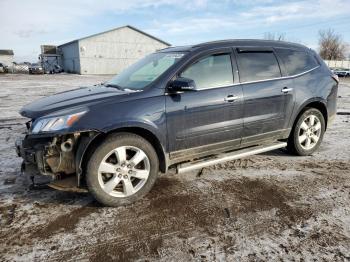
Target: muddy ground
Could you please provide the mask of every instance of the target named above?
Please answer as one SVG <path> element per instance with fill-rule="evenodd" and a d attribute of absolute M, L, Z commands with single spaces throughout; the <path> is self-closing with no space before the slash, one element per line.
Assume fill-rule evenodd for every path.
<path fill-rule="evenodd" d="M 52 189 L 30 190 L 26 178 L 20 174 L 20 160 L 16 155 L 13 147 L 16 136 L 22 132 L 24 120 L 16 113 L 22 105 L 34 99 L 78 86 L 97 83 L 110 78 L 106 76 L 61 75 L 0 75 L 0 261 L 64 261 L 83 260 L 90 261 L 131 260 L 190 261 L 267 261 L 274 260 L 291 261 L 350 261 L 350 82 L 343 81 L 339 88 L 338 115 L 333 125 L 329 127 L 320 150 L 311 157 L 292 157 L 282 150 L 275 151 L 228 163 L 181 175 L 168 174 L 162 175 L 149 195 L 132 206 L 113 208 L 102 208 L 89 194 L 60 192 Z"/>

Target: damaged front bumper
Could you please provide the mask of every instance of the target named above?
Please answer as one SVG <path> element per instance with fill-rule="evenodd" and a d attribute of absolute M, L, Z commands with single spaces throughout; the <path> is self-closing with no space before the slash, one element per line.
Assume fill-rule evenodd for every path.
<path fill-rule="evenodd" d="M 65 187 L 69 191 L 79 191 L 78 188 L 82 188 L 82 161 L 85 153 L 92 140 L 98 135 L 96 132 L 76 132 L 78 133 L 58 134 L 26 134 L 22 137 L 18 138 L 15 143 L 16 151 L 17 155 L 23 158 L 22 168 L 22 172 L 31 177 L 33 181 L 36 176 L 44 176 L 50 178 L 50 185 L 55 188 L 65 190 Z M 68 179 L 70 182 L 66 183 Z"/>

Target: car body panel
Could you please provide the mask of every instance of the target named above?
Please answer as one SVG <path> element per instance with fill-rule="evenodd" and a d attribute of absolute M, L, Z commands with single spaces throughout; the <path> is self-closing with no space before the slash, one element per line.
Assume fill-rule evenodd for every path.
<path fill-rule="evenodd" d="M 170 154 L 170 158 L 176 158 L 195 153 L 191 148 L 201 148 L 201 151 L 206 150 L 205 145 L 217 144 L 221 142 L 230 141 L 233 146 L 239 147 L 243 125 L 243 120 L 242 116 L 243 110 L 243 96 L 241 86 L 237 85 L 238 81 L 237 67 L 235 62 L 232 48 L 213 48 L 196 52 L 178 68 L 175 71 L 177 76 L 172 75 L 172 78 L 176 77 L 188 67 L 197 61 L 210 55 L 225 54 L 229 54 L 231 58 L 233 81 L 232 85 L 221 87 L 212 87 L 190 92 L 186 92 L 175 94 L 166 91 L 166 103 L 168 139 L 168 146 Z M 230 97 L 235 97 L 235 101 L 226 101 Z"/>
<path fill-rule="evenodd" d="M 50 96 L 39 99 L 27 105 L 21 109 L 20 114 L 26 117 L 31 118 L 37 118 L 43 116 L 69 108 L 74 108 L 83 106 L 87 106 L 91 105 L 95 103 L 99 103 L 109 101 L 117 101 L 118 98 L 121 102 L 127 100 L 129 93 L 121 91 L 115 88 L 100 86 L 94 86 L 92 87 L 88 87 L 80 88 L 55 94 Z"/>
<path fill-rule="evenodd" d="M 309 72 L 293 78 L 295 89 L 296 103 L 295 108 L 299 109 L 294 111 L 288 126 L 292 126 L 295 120 L 301 111 L 309 104 L 315 102 L 319 102 L 324 104 L 327 109 L 328 118 L 333 118 L 336 113 L 336 105 L 338 85 L 332 78 L 330 74 L 321 67 L 319 67 Z"/>
<path fill-rule="evenodd" d="M 169 152 L 177 151 L 230 140 L 239 147 L 243 125 L 243 117 L 242 119 L 243 106 L 242 91 L 240 86 L 228 86 L 230 87 L 208 89 L 191 92 L 187 92 L 180 94 L 167 94 L 166 101 L 168 136 Z M 225 101 L 225 97 L 231 96 L 237 96 L 237 100 L 230 102 Z"/>
<path fill-rule="evenodd" d="M 181 52 L 185 54 L 181 60 L 172 66 L 149 86 L 141 91 L 122 91 L 114 88 L 102 86 L 87 87 L 57 94 L 50 97 L 40 99 L 22 108 L 21 114 L 35 122 L 42 118 L 67 114 L 80 111 L 87 111 L 82 117 L 68 129 L 46 134 L 27 134 L 27 140 L 52 138 L 58 135 L 62 135 L 89 132 L 106 134 L 129 128 L 138 128 L 147 132 L 138 134 L 146 137 L 150 134 L 158 139 L 164 155 L 167 160 L 166 167 L 172 164 L 255 144 L 263 143 L 267 141 L 287 138 L 298 115 L 311 103 L 318 102 L 325 106 L 329 120 L 334 117 L 336 110 L 337 89 L 338 85 L 327 66 L 318 58 L 320 66 L 302 74 L 294 76 L 288 76 L 286 69 L 277 56 L 282 74 L 281 78 L 245 83 L 240 83 L 239 74 L 235 57 L 235 48 L 265 47 L 272 50 L 276 47 L 290 48 L 307 52 L 312 52 L 304 46 L 280 41 L 267 41 L 237 40 L 208 43 L 187 47 L 167 48 L 159 52 Z M 170 93 L 168 89 L 169 83 L 177 77 L 180 72 L 200 57 L 217 52 L 227 52 L 231 53 L 234 80 L 232 85 L 221 87 L 175 93 Z M 224 100 L 230 95 L 237 97 L 232 103 Z M 281 92 L 284 87 L 293 89 L 286 93 Z M 85 152 L 85 148 L 80 151 Z"/>
<path fill-rule="evenodd" d="M 244 98 L 244 125 L 243 138 L 244 142 L 265 138 L 265 133 L 270 133 L 274 131 L 278 132 L 279 131 L 283 132 L 288 126 L 288 118 L 294 105 L 294 90 L 283 94 L 282 89 L 286 87 L 293 88 L 293 81 L 289 79 L 276 79 L 278 80 L 263 81 L 255 83 L 243 83 L 242 86 Z"/>

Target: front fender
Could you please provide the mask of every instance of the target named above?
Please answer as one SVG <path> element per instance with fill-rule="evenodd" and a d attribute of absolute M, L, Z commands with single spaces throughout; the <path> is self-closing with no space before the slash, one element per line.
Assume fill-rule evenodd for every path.
<path fill-rule="evenodd" d="M 161 141 L 164 134 L 163 135 L 164 130 L 162 129 L 157 125 L 155 123 L 148 120 L 135 119 L 133 120 L 123 121 L 119 121 L 103 128 L 100 131 L 104 133 L 108 133 L 118 129 L 127 128 L 137 128 L 144 129 L 152 133 Z"/>

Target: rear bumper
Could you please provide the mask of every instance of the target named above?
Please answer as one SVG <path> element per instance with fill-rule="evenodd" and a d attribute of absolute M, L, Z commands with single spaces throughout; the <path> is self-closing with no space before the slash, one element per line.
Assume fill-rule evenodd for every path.
<path fill-rule="evenodd" d="M 333 114 L 329 116 L 327 126 L 328 127 L 332 125 L 335 119 L 336 114 Z"/>
<path fill-rule="evenodd" d="M 336 116 L 337 111 L 338 87 L 338 83 L 334 83 L 334 84 L 327 98 L 327 100 L 326 104 L 328 116 L 327 119 L 327 129 L 333 123 Z"/>

